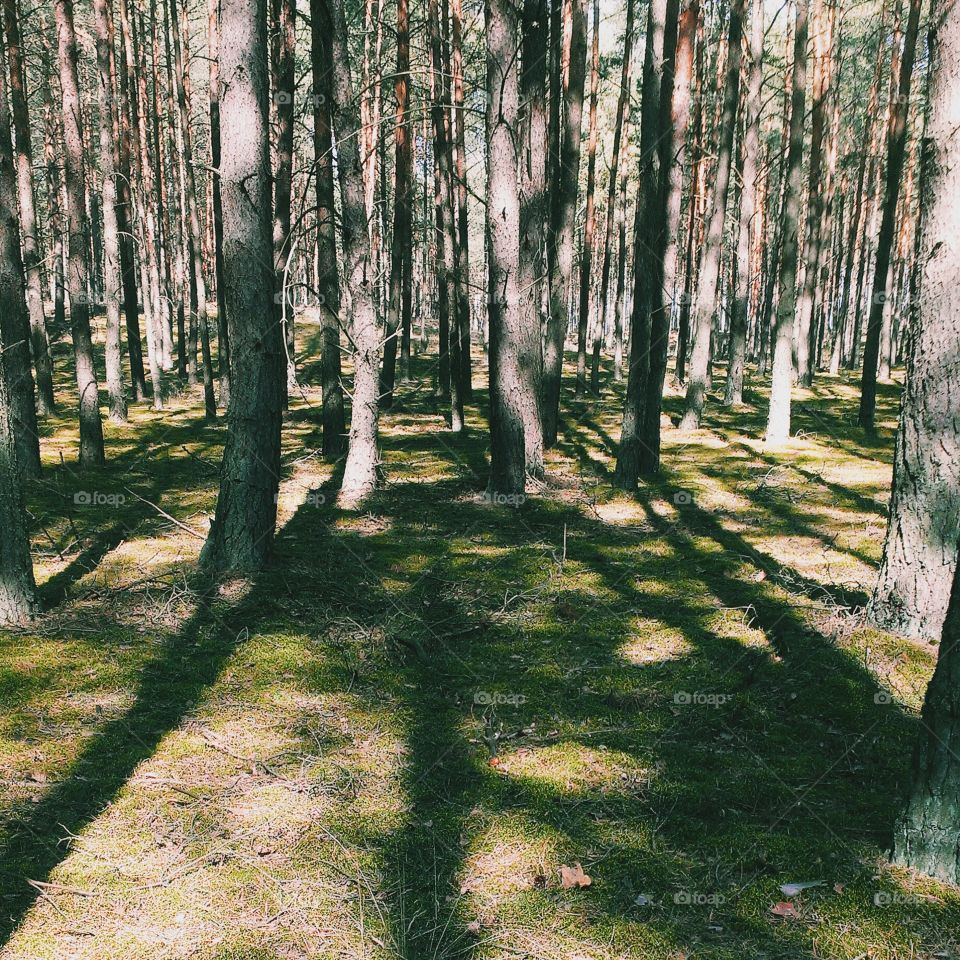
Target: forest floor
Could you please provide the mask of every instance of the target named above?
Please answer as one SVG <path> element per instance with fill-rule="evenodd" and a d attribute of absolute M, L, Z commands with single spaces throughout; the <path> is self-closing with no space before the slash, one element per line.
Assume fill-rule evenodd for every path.
<path fill-rule="evenodd" d="M 724 411 L 713 396 L 703 431 L 687 436 L 665 429 L 663 476 L 629 497 L 609 484 L 623 390 L 578 402 L 565 390 L 562 442 L 550 456 L 548 482 L 517 510 L 486 504 L 485 370 L 478 355 L 466 435 L 446 433 L 425 358 L 382 423 L 385 486 L 357 513 L 333 507 L 338 472 L 320 459 L 319 391 L 305 387 L 285 422 L 276 560 L 256 581 L 225 583 L 212 597 L 199 592 L 195 563 L 214 504 L 224 425 L 205 425 L 197 390 L 183 393 L 160 414 L 138 405 L 128 426 L 105 425 L 109 463 L 102 470 L 76 470 L 76 424 L 68 401 L 44 427 L 45 476 L 28 493 L 45 613 L 30 633 L 0 633 L 0 951 L 3 960 L 362 958 L 588 960 L 623 958 L 960 958 L 960 892 L 889 867 L 884 854 L 898 812 L 933 652 L 863 627 L 857 611 L 871 585 L 883 540 L 898 389 L 881 386 L 879 436 L 868 441 L 856 430 L 856 383 L 826 376 L 795 395 L 795 441 L 773 455 L 761 443 L 766 394 L 751 386 L 743 408 Z M 57 345 L 62 397 L 70 396 L 65 344 Z M 317 356 L 317 328 L 303 326 L 305 356 Z M 675 420 L 682 398 L 672 389 L 666 409 Z M 308 362 L 303 382 L 317 382 L 317 364 Z M 797 894 L 780 885 L 818 882 Z"/>

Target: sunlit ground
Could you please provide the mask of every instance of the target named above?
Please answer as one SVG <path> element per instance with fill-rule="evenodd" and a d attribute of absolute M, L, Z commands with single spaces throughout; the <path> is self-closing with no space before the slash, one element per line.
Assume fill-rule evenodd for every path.
<path fill-rule="evenodd" d="M 65 346 L 57 346 L 62 415 L 44 425 L 45 477 L 29 490 L 36 565 L 48 611 L 31 633 L 0 636 L 0 957 L 19 960 L 54 958 L 253 960 L 272 958 L 725 958 L 952 958 L 960 956 L 960 894 L 885 865 L 884 854 L 906 777 L 932 651 L 864 628 L 855 610 L 871 587 L 883 537 L 898 389 L 881 385 L 880 436 L 868 441 L 856 430 L 856 383 L 824 376 L 814 390 L 795 391 L 795 441 L 774 455 L 762 445 L 764 394 L 751 379 L 744 408 L 724 411 L 713 394 L 704 431 L 686 437 L 666 428 L 663 477 L 629 498 L 609 484 L 623 388 L 606 380 L 601 400 L 563 397 L 566 423 L 545 484 L 517 512 L 486 504 L 485 370 L 478 352 L 467 436 L 451 437 L 431 389 L 432 360 L 421 359 L 382 426 L 386 484 L 359 514 L 333 508 L 337 470 L 321 461 L 316 327 L 302 329 L 305 386 L 286 422 L 276 561 L 256 582 L 227 584 L 207 603 L 198 594 L 195 563 L 214 505 L 224 424 L 203 425 L 201 395 L 193 388 L 160 413 L 134 407 L 128 427 L 105 424 L 109 462 L 103 470 L 79 472 Z M 676 419 L 681 397 L 671 390 L 666 412 Z M 820 883 L 790 896 L 781 884 Z"/>

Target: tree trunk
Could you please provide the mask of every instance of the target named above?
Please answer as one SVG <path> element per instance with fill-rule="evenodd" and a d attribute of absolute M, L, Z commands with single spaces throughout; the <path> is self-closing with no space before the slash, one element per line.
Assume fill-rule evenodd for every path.
<path fill-rule="evenodd" d="M 206 420 L 216 420 L 216 403 L 213 384 L 212 360 L 210 347 L 206 284 L 203 270 L 202 239 L 197 188 L 194 166 L 189 104 L 190 89 L 190 76 L 185 64 L 189 62 L 186 47 L 188 38 L 185 17 L 186 6 L 180 7 L 184 21 L 178 20 L 175 0 L 167 0 L 173 38 L 178 109 L 183 149 L 188 228 L 188 264 L 190 271 L 191 307 L 195 315 L 195 323 L 200 335 Z M 195 361 L 195 352 L 191 351 L 191 358 Z"/>
<path fill-rule="evenodd" d="M 527 403 L 523 413 L 526 472 L 536 478 L 542 478 L 544 471 L 543 436 L 540 401 L 543 373 L 543 363 L 540 332 L 544 289 L 545 253 L 543 230 L 549 214 L 547 174 L 548 127 L 546 98 L 548 57 L 548 0 L 525 0 L 522 10 L 521 39 L 521 72 L 519 82 L 519 99 L 525 106 L 520 118 L 521 130 L 520 182 L 521 186 L 519 287 L 524 300 L 524 309 L 532 319 L 521 327 L 519 369 L 527 387 L 520 397 Z"/>
<path fill-rule="evenodd" d="M 731 345 L 724 404 L 735 407 L 743 402 L 743 381 L 746 353 L 747 316 L 753 279 L 751 275 L 751 240 L 756 227 L 756 189 L 758 172 L 759 140 L 759 106 L 762 101 L 762 62 L 764 29 L 763 0 L 754 0 L 751 13 L 752 20 L 750 45 L 748 83 L 744 105 L 745 115 L 745 128 L 741 182 L 742 186 L 739 223 L 739 234 L 736 258 L 736 283 L 731 321 Z"/>
<path fill-rule="evenodd" d="M 552 447 L 556 442 L 558 429 L 560 396 L 564 350 L 569 314 L 568 300 L 573 269 L 575 228 L 581 149 L 581 127 L 586 66 L 586 41 L 585 0 L 566 0 L 566 11 L 570 22 L 569 33 L 570 41 L 566 81 L 563 85 L 563 117 L 557 132 L 561 139 L 559 163 L 552 182 L 551 212 L 548 239 L 548 270 L 550 313 L 545 337 L 542 415 L 545 446 Z"/>
<path fill-rule="evenodd" d="M 460 368 L 460 385 L 464 402 L 473 401 L 471 349 L 471 332 L 469 242 L 468 194 L 466 175 L 465 108 L 462 26 L 462 0 L 451 0 L 452 38 L 451 52 L 452 60 L 453 104 L 456 194 L 457 206 L 457 275 L 458 319 L 460 338 L 459 350 Z"/>
<path fill-rule="evenodd" d="M 724 225 L 726 215 L 740 79 L 740 58 L 737 54 L 740 49 L 745 11 L 745 0 L 734 0 L 731 4 L 727 47 L 728 51 L 717 162 L 713 177 L 714 189 L 713 202 L 692 316 L 692 348 L 685 410 L 680 429 L 690 430 L 699 428 L 706 399 L 708 373 L 711 354 L 710 344 L 720 269 Z"/>
<path fill-rule="evenodd" d="M 488 283 L 490 339 L 489 358 L 491 470 L 487 495 L 496 503 L 517 507 L 523 502 L 525 482 L 524 414 L 529 400 L 523 397 L 530 386 L 520 367 L 525 342 L 536 322 L 536 314 L 521 297 L 518 282 L 520 274 L 520 204 L 517 179 L 518 84 L 516 51 L 518 38 L 517 6 L 509 0 L 489 0 L 485 5 L 487 64 L 487 159 L 488 193 L 487 221 L 489 274 Z"/>
<path fill-rule="evenodd" d="M 601 326 L 606 322 L 608 303 L 611 267 L 616 239 L 625 228 L 625 195 L 628 172 L 627 156 L 632 70 L 632 60 L 635 26 L 635 0 L 626 0 L 626 26 L 624 35 L 620 85 L 617 106 L 607 199 L 607 214 L 599 296 L 598 317 Z M 614 379 L 619 382 L 622 378 L 622 356 L 615 356 L 614 369 Z M 616 328 L 613 336 L 622 342 L 622 330 L 618 338 Z"/>
<path fill-rule="evenodd" d="M 73 19 L 72 0 L 55 0 L 55 7 L 64 135 L 64 159 L 67 202 L 68 236 L 68 269 L 67 286 L 70 294 L 71 322 L 79 400 L 80 465 L 84 466 L 103 463 L 105 459 L 102 426 L 99 408 L 98 388 L 91 337 L 88 280 L 89 223 L 84 201 L 85 172 L 82 133 L 82 112 L 77 67 L 77 45 Z"/>
<path fill-rule="evenodd" d="M 213 574 L 253 571 L 263 566 L 273 541 L 279 483 L 282 400 L 282 335 L 274 320 L 269 139 L 267 8 L 261 0 L 223 0 L 221 17 L 223 41 L 220 63 L 223 79 L 221 119 L 224 150 L 220 166 L 223 209 L 225 288 L 232 346 L 233 394 L 227 416 L 228 429 L 215 516 L 200 560 Z"/>
<path fill-rule="evenodd" d="M 208 0 L 209 101 L 212 203 L 214 258 L 217 303 L 218 375 L 220 390 L 220 404 L 224 410 L 228 409 L 231 389 L 229 329 L 226 307 L 223 254 L 223 227 L 222 192 L 219 171 L 221 157 L 220 90 L 220 51 L 219 0 Z"/>
<path fill-rule="evenodd" d="M 394 212 L 391 245 L 391 263 L 384 349 L 383 371 L 381 378 L 381 404 L 388 409 L 392 404 L 396 375 L 397 346 L 401 328 L 409 329 L 411 304 L 409 263 L 412 246 L 412 193 L 413 159 L 412 139 L 408 123 L 410 83 L 410 45 L 408 0 L 397 0 L 397 63 L 395 83 L 396 110 L 395 129 Z"/>
<path fill-rule="evenodd" d="M 375 278 L 367 232 L 362 161 L 354 133 L 360 126 L 354 103 L 346 29 L 342 0 L 326 0 L 332 41 L 332 111 L 338 146 L 337 164 L 342 201 L 344 279 L 351 301 L 349 326 L 354 359 L 354 384 L 349 444 L 339 501 L 343 507 L 358 505 L 376 486 L 378 461 L 379 381 L 381 346 L 376 304 Z"/>
<path fill-rule="evenodd" d="M 898 78 L 898 92 L 891 106 L 888 127 L 886 180 L 880 228 L 877 241 L 876 262 L 870 301 L 858 422 L 863 429 L 873 431 L 876 401 L 876 384 L 884 306 L 890 294 L 888 277 L 907 134 L 907 124 L 912 74 L 919 24 L 921 0 L 910 0 L 908 17 Z"/>
<path fill-rule="evenodd" d="M 274 186 L 273 240 L 277 298 L 276 312 L 284 332 L 286 383 L 287 394 L 297 389 L 294 305 L 290 287 L 289 261 L 292 250 L 291 211 L 294 135 L 294 99 L 296 86 L 295 65 L 296 42 L 295 19 L 295 0 L 273 0 L 273 97 L 276 138 Z"/>
<path fill-rule="evenodd" d="M 807 65 L 807 0 L 796 0 L 789 134 L 786 163 L 783 174 L 784 181 L 783 212 L 781 219 L 783 233 L 781 250 L 780 289 L 773 336 L 773 357 L 766 440 L 771 447 L 785 442 L 790 434 L 791 398 L 793 374 L 793 341 L 802 175 L 803 132 L 805 115 L 805 100 Z"/>
<path fill-rule="evenodd" d="M 113 38 L 112 16 L 108 0 L 94 0 L 94 11 L 99 89 L 100 135 L 100 161 L 103 180 L 102 201 L 104 231 L 104 293 L 106 320 L 106 382 L 111 420 L 122 423 L 127 420 L 127 406 L 121 357 L 120 307 L 122 295 L 122 285 L 120 268 L 118 223 L 116 209 L 116 141 L 114 133 L 118 123 L 114 111 L 115 97 L 110 61 Z"/>
<path fill-rule="evenodd" d="M 346 433 L 340 357 L 340 299 L 334 209 L 334 180 L 331 108 L 332 97 L 331 84 L 332 45 L 329 33 L 329 19 L 323 0 L 311 0 L 311 46 L 313 89 L 314 145 L 317 209 L 317 282 L 320 319 L 321 347 L 321 377 L 323 412 L 322 451 L 327 459 L 337 459 L 346 451 Z"/>
<path fill-rule="evenodd" d="M 587 155 L 586 206 L 582 253 L 580 265 L 576 383 L 575 396 L 582 399 L 586 391 L 586 350 L 590 311 L 590 302 L 595 224 L 596 219 L 595 198 L 597 132 L 598 121 L 597 110 L 599 79 L 599 0 L 593 0 L 593 25 Z"/>
<path fill-rule="evenodd" d="M 30 331 L 30 345 L 36 376 L 37 401 L 40 415 L 45 417 L 53 413 L 55 408 L 51 364 L 43 301 L 41 267 L 42 255 L 37 224 L 33 176 L 33 164 L 29 116 L 22 51 L 17 0 L 3 0 L 3 11 L 6 53 L 9 71 L 10 110 L 12 114 L 16 152 L 17 198 L 19 203 L 20 225 Z"/>
<path fill-rule="evenodd" d="M 914 329 L 895 458 L 894 489 L 880 581 L 868 611 L 873 620 L 915 635 L 934 634 L 945 612 L 938 662 L 922 708 L 920 739 L 915 750 L 910 798 L 894 832 L 893 860 L 953 884 L 960 883 L 960 764 L 955 747 L 960 740 L 960 568 L 956 562 L 960 521 L 960 410 L 955 373 L 960 337 L 960 293 L 956 281 L 960 268 L 956 236 L 956 209 L 960 180 L 960 7 L 935 1 L 931 10 L 928 109 L 920 171 L 920 237 L 915 278 L 911 285 Z"/>

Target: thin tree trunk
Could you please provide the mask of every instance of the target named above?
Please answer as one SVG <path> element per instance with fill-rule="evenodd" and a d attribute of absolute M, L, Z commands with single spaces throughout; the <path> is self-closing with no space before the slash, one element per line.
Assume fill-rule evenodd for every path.
<path fill-rule="evenodd" d="M 773 339 L 773 359 L 766 439 L 771 446 L 785 442 L 790 434 L 791 398 L 793 375 L 793 336 L 795 320 L 796 289 L 802 173 L 803 137 L 807 65 L 807 0 L 796 0 L 789 134 L 786 164 L 783 173 L 785 188 L 781 220 L 783 233 L 779 282 L 780 290 Z"/>
<path fill-rule="evenodd" d="M 378 462 L 379 380 L 381 349 L 376 303 L 376 283 L 367 231 L 363 186 L 363 166 L 354 132 L 359 128 L 359 119 L 354 104 L 346 28 L 342 0 L 327 0 L 332 46 L 332 112 L 338 147 L 337 163 L 342 201 L 344 279 L 352 301 L 349 326 L 354 359 L 354 384 L 349 444 L 339 501 L 345 507 L 356 505 L 376 487 Z"/>
<path fill-rule="evenodd" d="M 82 112 L 77 67 L 77 45 L 73 19 L 72 0 L 55 0 L 55 9 L 65 148 L 64 155 L 68 227 L 68 269 L 67 284 L 70 296 L 71 320 L 79 401 L 80 446 L 79 459 L 82 466 L 103 463 L 105 458 L 97 379 L 95 370 L 90 325 L 88 252 L 89 244 L 88 220 L 84 202 L 85 169 L 82 134 Z"/>
<path fill-rule="evenodd" d="M 30 329 L 30 347 L 36 374 L 37 401 L 40 415 L 44 417 L 54 413 L 55 407 L 51 364 L 43 301 L 41 267 L 42 257 L 37 223 L 33 177 L 33 161 L 30 134 L 30 125 L 21 42 L 17 0 L 3 0 L 3 11 L 6 55 L 9 69 L 9 93 L 15 140 L 16 153 L 15 160 L 22 246 Z"/>
<path fill-rule="evenodd" d="M 317 207 L 317 282 L 320 317 L 321 347 L 321 377 L 323 412 L 322 451 L 327 459 L 336 459 L 346 451 L 346 431 L 341 373 L 340 340 L 340 300 L 334 208 L 334 180 L 331 102 L 332 43 L 329 33 L 329 19 L 323 0 L 311 0 L 311 55 L 312 59 L 315 183 Z"/>
<path fill-rule="evenodd" d="M 469 287 L 470 282 L 468 194 L 466 170 L 465 105 L 462 28 L 463 24 L 462 0 L 451 0 L 452 42 L 451 46 L 453 93 L 453 105 L 457 215 L 457 235 L 456 248 L 458 260 L 457 274 L 458 318 L 460 336 L 459 355 L 461 368 L 460 385 L 464 401 L 470 403 L 473 399 L 471 349 L 471 317 Z"/>
<path fill-rule="evenodd" d="M 222 463 L 216 513 L 200 561 L 213 573 L 253 571 L 263 566 L 273 542 L 279 481 L 282 402 L 282 335 L 274 320 L 269 139 L 267 8 L 261 0 L 222 0 L 223 43 L 220 60 L 223 82 L 221 117 L 224 151 L 220 168 L 223 206 L 225 289 L 233 348 L 233 394 L 227 416 L 228 430 Z"/>
<path fill-rule="evenodd" d="M 745 0 L 735 0 L 731 3 L 728 39 L 728 52 L 717 162 L 713 176 L 714 196 L 692 318 L 692 347 L 686 403 L 681 429 L 699 429 L 706 399 L 708 372 L 711 355 L 711 337 L 720 269 L 724 225 L 726 215 L 740 79 L 740 58 L 737 54 L 740 49 L 745 11 Z"/>
<path fill-rule="evenodd" d="M 545 338 L 542 419 L 545 445 L 552 448 L 557 438 L 564 349 L 569 315 L 568 299 L 573 271 L 575 228 L 581 149 L 581 127 L 586 66 L 586 41 L 585 0 L 566 0 L 565 10 L 570 22 L 570 41 L 566 81 L 563 85 L 563 118 L 557 133 L 562 136 L 559 164 L 552 182 L 552 196 L 548 248 L 548 270 L 550 311 Z"/>
<path fill-rule="evenodd" d="M 221 96 L 219 59 L 220 53 L 219 0 L 208 0 L 209 101 L 213 231 L 214 237 L 214 262 L 217 303 L 218 371 L 221 407 L 228 410 L 231 388 L 229 326 L 226 309 L 223 252 L 223 227 L 222 194 L 219 171 L 221 156 L 220 101 Z"/>
<path fill-rule="evenodd" d="M 884 306 L 890 294 L 888 278 L 902 170 L 904 161 L 911 82 L 919 26 L 920 0 L 910 0 L 908 17 L 898 78 L 898 93 L 891 106 L 888 128 L 886 181 L 880 228 L 877 241 L 876 263 L 872 286 L 864 359 L 858 420 L 860 426 L 869 431 L 873 431 L 876 405 L 876 384 Z"/>
<path fill-rule="evenodd" d="M 96 36 L 96 52 L 99 86 L 100 130 L 100 161 L 103 180 L 102 201 L 104 232 L 104 293 L 106 320 L 106 342 L 105 346 L 106 380 L 111 420 L 121 423 L 127 421 L 127 406 L 121 357 L 121 338 L 120 307 L 122 295 L 122 285 L 120 268 L 118 224 L 116 209 L 116 145 L 115 130 L 117 123 L 114 111 L 115 99 L 110 61 L 113 38 L 112 16 L 108 0 L 94 0 L 94 13 Z"/>
<path fill-rule="evenodd" d="M 750 272 L 751 235 L 756 228 L 756 189 L 758 173 L 759 139 L 759 109 L 762 93 L 762 60 L 764 31 L 763 0 L 754 0 L 751 13 L 752 20 L 751 29 L 748 81 L 745 102 L 745 133 L 743 145 L 742 181 L 738 243 L 736 255 L 736 283 L 731 321 L 731 345 L 724 403 L 729 407 L 743 403 L 743 381 L 746 353 L 747 317 L 752 279 Z"/>
<path fill-rule="evenodd" d="M 586 206 L 582 253 L 580 262 L 576 380 L 575 397 L 582 398 L 586 391 L 586 350 L 589 321 L 594 238 L 596 219 L 595 196 L 597 131 L 598 124 L 597 109 L 599 78 L 599 0 L 593 0 L 593 28 L 590 82 L 587 159 Z"/>

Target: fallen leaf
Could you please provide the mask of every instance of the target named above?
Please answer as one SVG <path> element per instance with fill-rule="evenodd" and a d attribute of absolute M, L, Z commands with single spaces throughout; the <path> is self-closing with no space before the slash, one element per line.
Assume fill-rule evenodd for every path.
<path fill-rule="evenodd" d="M 47 782 L 47 776 L 45 772 L 41 771 L 34 771 L 30 773 L 29 778 L 32 781 L 38 783 L 43 783 Z"/>
<path fill-rule="evenodd" d="M 844 890 L 844 885 L 839 883 L 834 883 L 833 888 L 834 892 L 839 893 L 837 894 L 842 894 Z"/>
<path fill-rule="evenodd" d="M 770 908 L 770 913 L 776 916 L 785 918 L 792 917 L 796 917 L 799 915 L 793 903 L 788 901 L 782 901 L 777 903 Z"/>
<path fill-rule="evenodd" d="M 563 889 L 582 888 L 590 886 L 592 882 L 591 876 L 585 874 L 581 865 L 579 862 L 575 862 L 573 866 L 561 865 L 560 871 L 561 879 L 561 885 Z"/>

